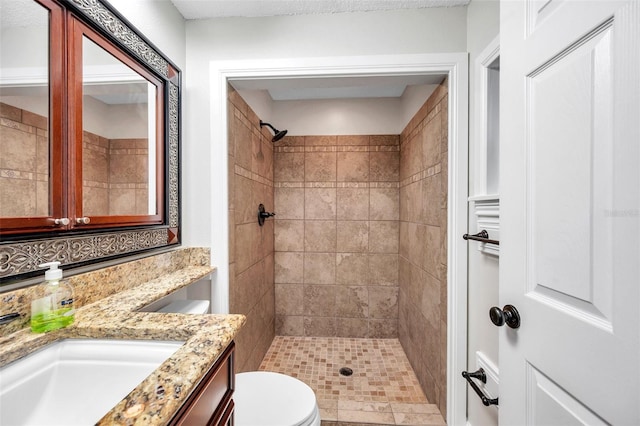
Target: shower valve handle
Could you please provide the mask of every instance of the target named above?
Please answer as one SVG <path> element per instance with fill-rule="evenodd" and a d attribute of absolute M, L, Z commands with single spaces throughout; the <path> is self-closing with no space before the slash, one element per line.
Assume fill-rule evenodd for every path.
<path fill-rule="evenodd" d="M 275 213 L 270 212 L 266 212 L 265 208 L 263 204 L 259 204 L 258 211 L 258 220 L 259 226 L 263 226 L 265 219 L 270 217 L 275 216 Z"/>

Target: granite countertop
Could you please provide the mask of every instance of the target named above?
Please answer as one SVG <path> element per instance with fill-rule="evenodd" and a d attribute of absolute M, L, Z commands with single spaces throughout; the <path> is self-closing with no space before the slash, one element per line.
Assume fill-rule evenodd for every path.
<path fill-rule="evenodd" d="M 71 338 L 135 339 L 186 341 L 184 345 L 162 364 L 98 422 L 99 425 L 164 425 L 168 423 L 208 370 L 234 338 L 245 321 L 244 315 L 218 315 L 210 314 L 198 315 L 169 313 L 137 312 L 143 307 L 212 273 L 214 268 L 207 266 L 188 266 L 123 291 L 119 292 L 77 309 L 74 324 L 66 328 L 42 334 L 33 333 L 27 328 L 0 338 L 0 366 L 5 365 L 57 340 Z"/>

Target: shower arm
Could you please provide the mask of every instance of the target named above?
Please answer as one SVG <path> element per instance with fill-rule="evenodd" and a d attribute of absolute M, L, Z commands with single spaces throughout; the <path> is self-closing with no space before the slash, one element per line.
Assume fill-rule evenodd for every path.
<path fill-rule="evenodd" d="M 270 123 L 264 122 L 261 119 L 260 121 L 260 127 L 267 126 L 276 134 L 278 133 L 278 130 L 272 125 Z"/>

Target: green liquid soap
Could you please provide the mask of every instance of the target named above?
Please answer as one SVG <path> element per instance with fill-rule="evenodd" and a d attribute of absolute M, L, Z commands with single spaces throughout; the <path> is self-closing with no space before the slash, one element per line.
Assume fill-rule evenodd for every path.
<path fill-rule="evenodd" d="M 31 331 L 38 333 L 42 333 L 66 327 L 74 322 L 74 316 L 71 308 L 64 308 L 56 310 L 37 314 L 31 317 Z"/>

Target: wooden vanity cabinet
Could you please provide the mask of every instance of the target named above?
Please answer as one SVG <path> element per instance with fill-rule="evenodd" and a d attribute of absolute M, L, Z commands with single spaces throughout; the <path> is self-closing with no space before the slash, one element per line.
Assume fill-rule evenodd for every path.
<path fill-rule="evenodd" d="M 232 399 L 235 386 L 234 357 L 235 344 L 231 342 L 224 352 L 205 375 L 196 388 L 168 425 L 175 426 L 187 426 L 198 425 L 217 426 L 221 425 L 233 426 L 233 420 L 234 404 Z"/>

